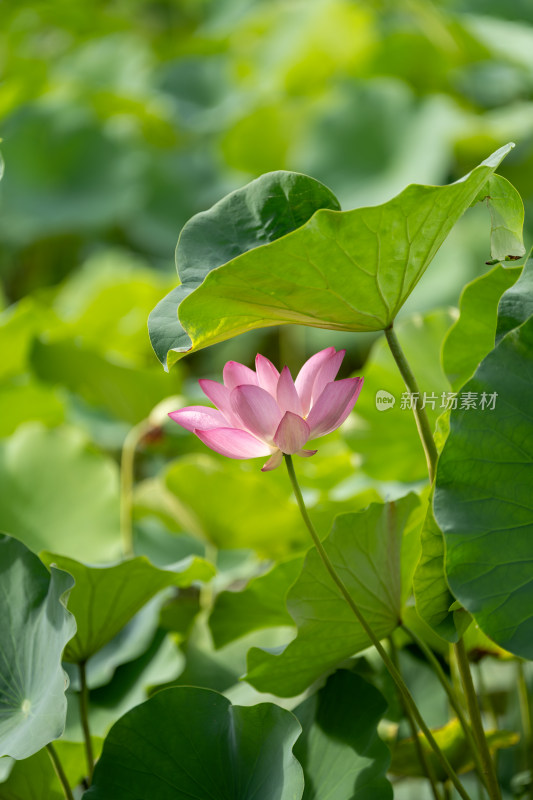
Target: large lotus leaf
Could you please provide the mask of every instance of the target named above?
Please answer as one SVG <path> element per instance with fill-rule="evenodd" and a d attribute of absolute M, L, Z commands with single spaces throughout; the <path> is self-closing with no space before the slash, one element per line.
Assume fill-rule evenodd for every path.
<path fill-rule="evenodd" d="M 482 630 L 502 647 L 517 655 L 533 659 L 533 581 L 531 567 L 533 560 L 533 409 L 531 401 L 533 390 L 533 317 L 521 326 L 509 332 L 483 361 L 472 379 L 462 388 L 477 400 L 477 408 L 460 408 L 451 412 L 450 432 L 438 464 L 434 502 L 435 518 L 444 534 L 446 545 L 446 571 L 451 591 L 475 618 Z M 489 398 L 489 405 L 482 409 L 482 398 Z M 490 403 L 490 395 L 496 395 L 493 410 Z"/>
<path fill-rule="evenodd" d="M 65 800 L 64 791 L 57 776 L 48 753 L 44 749 L 29 758 L 15 763 L 14 767 L 6 781 L 0 784 L 0 800 Z M 84 743 L 59 740 L 53 744 L 58 755 L 70 786 L 75 788 L 79 785 L 86 774 L 85 748 Z M 93 748 L 95 755 L 99 754 L 103 740 L 93 737 Z"/>
<path fill-rule="evenodd" d="M 448 332 L 442 347 L 442 361 L 444 370 L 454 391 L 458 390 L 473 374 L 481 361 L 493 347 L 498 317 L 498 304 L 502 296 L 519 278 L 521 271 L 520 267 L 505 268 L 497 264 L 493 269 L 469 283 L 463 290 L 460 300 L 460 316 Z"/>
<path fill-rule="evenodd" d="M 388 636 L 400 623 L 403 602 L 411 589 L 412 575 L 420 553 L 419 542 L 421 507 L 416 496 L 411 494 L 397 501 L 385 504 L 373 504 L 360 513 L 339 515 L 324 545 L 332 563 L 378 638 Z M 298 695 L 323 673 L 351 655 L 369 646 L 369 639 L 323 565 L 314 547 L 307 555 L 301 574 L 287 594 L 287 606 L 298 627 L 297 637 L 278 655 L 255 647 L 249 651 L 246 680 L 260 691 L 272 692 L 280 696 Z"/>
<path fill-rule="evenodd" d="M 219 594 L 215 601 L 209 620 L 209 624 L 215 646 L 219 648 L 251 631 L 274 626 L 292 626 L 293 621 L 287 610 L 285 602 L 286 593 L 301 571 L 303 556 L 297 556 L 276 564 L 267 572 L 251 580 L 244 590 L 238 592 L 229 590 Z"/>
<path fill-rule="evenodd" d="M 390 751 L 377 734 L 377 724 L 388 706 L 380 692 L 358 675 L 344 670 L 339 670 L 329 678 L 325 686 L 316 694 L 306 699 L 293 712 L 300 721 L 303 731 L 293 750 L 304 770 L 305 782 L 303 800 L 388 800 L 393 797 L 391 785 L 385 775 L 390 762 Z"/>
<path fill-rule="evenodd" d="M 205 279 L 199 286 L 185 282 L 151 316 L 152 341 L 160 359 L 169 366 L 185 353 L 222 341 L 254 328 L 287 323 L 295 323 L 342 331 L 378 331 L 389 326 L 456 222 L 477 197 L 500 162 L 510 149 L 510 144 L 495 153 L 467 176 L 448 186 L 410 186 L 384 205 L 343 212 L 321 208 L 303 225 L 264 246 L 258 241 L 253 249 L 227 260 L 227 251 L 216 249 L 212 254 L 204 244 L 211 263 L 204 260 L 202 274 L 194 273 L 196 279 Z M 203 227 L 197 234 L 215 247 L 218 231 Z M 225 227 L 240 230 L 240 222 L 234 217 L 226 217 Z M 179 324 L 170 332 L 168 321 L 179 313 Z M 248 242 L 245 225 L 242 237 Z"/>
<path fill-rule="evenodd" d="M 75 618 L 66 610 L 65 597 L 73 585 L 71 576 L 57 569 L 47 570 L 40 560 L 20 542 L 2 534 L 0 541 L 0 635 L 1 648 L 0 669 L 0 756 L 8 755 L 17 759 L 27 758 L 61 735 L 64 729 L 67 705 L 65 695 L 67 680 L 61 665 L 61 652 L 76 630 Z"/>
<path fill-rule="evenodd" d="M 425 479 L 427 475 L 427 464 L 412 410 L 405 401 L 407 390 L 384 336 L 373 345 L 364 369 L 365 384 L 350 421 L 341 429 L 343 437 L 362 459 L 361 466 L 366 473 L 380 480 L 402 480 L 406 482 Z M 440 348 L 454 318 L 450 311 L 433 311 L 422 316 L 418 314 L 397 323 L 395 330 L 402 347 L 417 379 L 421 394 L 418 402 L 422 404 L 426 393 L 426 409 L 432 429 L 446 406 L 450 387 L 440 363 Z M 394 398 L 394 402 L 380 402 L 380 398 L 388 396 Z"/>
<path fill-rule="evenodd" d="M 248 707 L 233 706 L 224 696 L 210 690 L 190 687 L 176 687 L 159 693 L 121 718 L 112 729 L 105 741 L 102 756 L 95 769 L 93 784 L 84 796 L 84 800 L 129 800 L 133 796 L 139 800 L 189 800 L 193 797 L 208 797 L 215 800 L 299 800 L 303 792 L 303 773 L 291 750 L 300 732 L 300 725 L 290 712 L 269 703 Z"/>
<path fill-rule="evenodd" d="M 222 199 L 209 210 L 196 215 L 183 227 L 176 250 L 176 264 L 181 284 L 159 303 L 149 317 L 150 338 L 155 352 L 163 365 L 167 366 L 167 352 L 176 350 L 188 351 L 192 343 L 187 331 L 179 324 L 177 310 L 183 300 L 201 284 L 210 271 L 257 247 L 271 243 L 304 225 L 318 209 L 324 208 L 336 210 L 340 208 L 338 201 L 330 190 L 318 181 L 305 175 L 283 171 L 266 174 Z M 168 365 L 174 362 L 178 356 L 173 352 L 168 355 Z"/>
<path fill-rule="evenodd" d="M 496 336 L 497 343 L 504 335 L 524 322 L 533 315 L 533 257 L 530 252 L 529 257 L 517 282 L 502 295 L 498 309 L 498 318 Z"/>
<path fill-rule="evenodd" d="M 9 531 L 36 552 L 46 549 L 93 562 L 100 562 L 116 558 L 120 553 L 118 469 L 114 461 L 92 449 L 80 432 L 71 428 L 45 430 L 41 425 L 30 423 L 20 428 L 11 439 L 0 444 L 0 484 L 2 488 L 2 502 L 0 506 L 0 527 Z"/>
<path fill-rule="evenodd" d="M 194 557 L 185 559 L 171 568 L 163 569 L 154 566 L 144 557 L 139 557 L 108 567 L 92 567 L 57 554 L 43 553 L 41 557 L 48 564 L 53 564 L 71 574 L 75 580 L 75 586 L 71 593 L 69 607 L 77 620 L 77 633 L 65 649 L 64 660 L 71 662 L 85 662 L 113 638 L 126 624 L 156 593 L 169 586 L 190 586 L 193 581 L 208 580 L 214 575 L 214 567 L 203 559 Z"/>

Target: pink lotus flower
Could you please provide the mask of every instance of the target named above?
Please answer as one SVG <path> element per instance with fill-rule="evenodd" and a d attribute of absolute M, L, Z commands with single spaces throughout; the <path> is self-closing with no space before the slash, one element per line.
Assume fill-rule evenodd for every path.
<path fill-rule="evenodd" d="M 199 380 L 203 392 L 217 407 L 193 406 L 172 412 L 168 415 L 180 425 L 198 436 L 209 448 L 230 458 L 242 459 L 271 456 L 261 470 L 266 471 L 279 467 L 285 453 L 309 457 L 318 451 L 303 449 L 308 440 L 323 436 L 338 428 L 351 412 L 362 388 L 363 378 L 359 377 L 334 381 L 345 354 L 345 350 L 336 351 L 332 346 L 312 356 L 303 366 L 295 381 L 286 365 L 280 373 L 268 358 L 258 354 L 256 358 L 256 371 L 234 361 L 227 362 L 223 371 L 224 384 L 209 380 Z"/>

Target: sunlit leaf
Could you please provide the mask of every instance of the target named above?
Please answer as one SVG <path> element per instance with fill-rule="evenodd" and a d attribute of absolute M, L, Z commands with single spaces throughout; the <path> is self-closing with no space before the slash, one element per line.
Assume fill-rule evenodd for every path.
<path fill-rule="evenodd" d="M 160 692 L 117 722 L 105 741 L 102 756 L 95 769 L 93 786 L 84 795 L 85 800 L 120 800 L 134 796 L 140 800 L 190 800 L 191 796 L 207 796 L 215 800 L 271 800 L 273 796 L 282 800 L 300 800 L 303 790 L 302 769 L 291 752 L 301 727 L 292 714 L 274 705 L 265 703 L 249 707 L 232 706 L 226 698 L 211 690 L 189 687 L 178 687 Z"/>
<path fill-rule="evenodd" d="M 522 235 L 524 220 L 524 208 L 522 200 L 518 192 L 507 179 L 498 175 L 492 175 L 487 182 L 477 200 L 486 202 L 490 210 L 491 222 L 491 253 L 492 259 L 503 261 L 510 256 L 514 258 L 524 255 L 525 251 Z"/>
<path fill-rule="evenodd" d="M 66 709 L 65 691 L 67 684 L 66 676 L 61 667 L 61 654 L 65 645 L 75 632 L 76 624 L 73 616 L 66 609 L 65 599 L 73 585 L 72 577 L 60 570 L 52 569 L 50 573 L 37 557 L 20 542 L 8 536 L 0 535 L 0 640 L 2 644 L 0 663 L 0 756 L 8 755 L 18 759 L 24 759 L 36 753 L 48 743 L 61 736 L 65 725 Z"/>
<path fill-rule="evenodd" d="M 187 350 L 191 349 L 191 340 L 186 330 L 180 326 L 176 311 L 186 297 L 198 287 L 210 271 L 257 247 L 271 243 L 295 230 L 306 223 L 316 210 L 322 208 L 339 209 L 338 201 L 329 189 L 310 177 L 296 173 L 278 171 L 267 174 L 222 199 L 209 210 L 196 215 L 183 227 L 176 251 L 176 260 L 181 286 L 171 292 L 152 312 L 149 319 L 151 341 L 158 358 L 166 366 L 177 359 L 174 353 L 167 357 L 168 350 Z"/>
<path fill-rule="evenodd" d="M 224 224 L 217 216 L 215 225 L 196 230 L 193 219 L 189 224 L 190 237 L 200 237 L 204 258 L 200 274 L 196 262 L 190 266 L 191 282 L 182 276 L 179 321 L 167 359 L 169 365 L 183 354 L 227 339 L 254 328 L 286 323 L 296 323 L 344 331 L 378 331 L 389 326 L 455 223 L 475 199 L 502 159 L 511 150 L 510 144 L 498 151 L 462 179 L 448 186 L 434 187 L 412 185 L 384 205 L 344 212 L 320 209 L 304 224 L 269 244 L 258 240 L 250 242 L 246 224 L 235 226 L 236 216 L 227 215 Z M 231 256 L 226 246 L 217 246 L 217 231 L 221 228 L 226 231 L 235 227 L 242 243 Z M 152 341 L 160 359 L 164 361 L 159 339 L 164 332 L 166 348 L 168 341 L 168 326 L 159 325 L 157 307 L 151 316 Z M 189 269 L 187 262 L 181 267 L 178 254 L 178 270 Z"/>

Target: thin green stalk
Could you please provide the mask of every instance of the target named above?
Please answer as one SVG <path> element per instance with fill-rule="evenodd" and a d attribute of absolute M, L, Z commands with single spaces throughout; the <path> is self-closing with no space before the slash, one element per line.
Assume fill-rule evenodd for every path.
<path fill-rule="evenodd" d="M 91 784 L 94 767 L 94 757 L 89 725 L 88 704 L 88 687 L 86 677 L 86 666 L 85 662 L 78 662 L 80 681 L 79 703 L 80 713 L 80 718 L 84 735 L 84 739 L 86 756 L 88 775 L 88 783 Z"/>
<path fill-rule="evenodd" d="M 480 710 L 463 639 L 461 638 L 455 645 L 455 651 L 457 658 L 457 662 L 465 694 L 469 714 L 474 736 L 483 767 L 487 789 L 491 800 L 501 800 L 501 793 L 482 722 Z"/>
<path fill-rule="evenodd" d="M 415 720 L 408 705 L 406 704 L 402 695 L 398 692 L 401 705 L 409 724 L 415 749 L 423 772 L 430 784 L 434 800 L 441 800 L 433 767 L 422 746 Z M 401 675 L 398 654 L 392 637 L 389 637 L 390 651 L 391 658 L 397 670 Z"/>
<path fill-rule="evenodd" d="M 517 663 L 518 691 L 523 734 L 524 762 L 524 768 L 530 771 L 532 782 L 529 792 L 529 797 L 533 800 L 533 714 L 529 697 L 523 661 L 518 659 Z"/>
<path fill-rule="evenodd" d="M 285 455 L 285 459 L 294 494 L 304 521 L 326 570 L 338 588 L 363 629 L 379 654 L 406 703 L 409 707 L 417 724 L 423 733 L 442 767 L 453 783 L 457 791 L 463 800 L 470 800 L 470 798 L 445 755 L 440 749 L 436 741 L 421 715 L 408 688 L 381 643 L 368 624 L 365 618 L 352 598 L 345 585 L 333 566 L 308 515 L 294 469 L 291 455 Z"/>
<path fill-rule="evenodd" d="M 149 421 L 145 419 L 130 429 L 125 438 L 122 449 L 120 481 L 121 485 L 120 506 L 120 526 L 124 555 L 128 557 L 133 556 L 133 522 L 132 518 L 133 502 L 134 470 L 134 463 L 136 450 L 139 443 L 146 434 L 152 427 Z"/>
<path fill-rule="evenodd" d="M 401 625 L 409 636 L 422 651 L 437 676 L 462 727 L 473 757 L 477 772 L 484 785 L 486 785 L 483 766 L 480 757 L 479 751 L 470 726 L 466 718 L 460 701 L 456 694 L 441 665 L 430 647 L 414 632 L 404 624 Z"/>
<path fill-rule="evenodd" d="M 46 744 L 46 749 L 52 762 L 54 769 L 62 787 L 66 800 L 75 800 L 67 778 L 57 753 L 52 743 Z"/>
<path fill-rule="evenodd" d="M 438 455 L 431 428 L 425 409 L 420 407 L 420 402 L 415 402 L 413 408 L 414 415 L 419 434 L 425 453 L 430 481 L 432 484 L 434 479 Z M 416 397 L 420 398 L 420 391 L 416 380 L 391 324 L 389 328 L 385 329 L 385 334 L 390 349 L 409 392 Z"/>

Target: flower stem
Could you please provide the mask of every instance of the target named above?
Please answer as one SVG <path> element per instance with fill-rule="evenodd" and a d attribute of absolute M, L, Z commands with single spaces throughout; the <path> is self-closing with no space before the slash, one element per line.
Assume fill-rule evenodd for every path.
<path fill-rule="evenodd" d="M 478 751 L 480 755 L 488 793 L 491 800 L 501 800 L 501 793 L 485 734 L 482 721 L 476 693 L 471 674 L 467 654 L 462 637 L 454 646 L 459 670 L 465 694 L 469 714 Z"/>
<path fill-rule="evenodd" d="M 62 787 L 66 800 L 74 800 L 74 797 L 63 768 L 58 755 L 52 743 L 47 743 L 46 749 L 52 762 L 54 769 Z"/>
<path fill-rule="evenodd" d="M 517 663 L 518 691 L 523 734 L 524 768 L 530 772 L 532 781 L 533 781 L 533 717 L 526 679 L 523 660 L 519 659 Z M 533 786 L 530 786 L 529 797 L 533 799 Z"/>
<path fill-rule="evenodd" d="M 433 483 L 438 455 L 431 428 L 425 409 L 420 407 L 419 403 L 414 401 L 413 411 L 420 438 L 425 452 L 430 482 Z M 407 360 L 391 324 L 384 332 L 390 349 L 409 392 L 419 398 L 420 392 L 416 379 Z"/>
<path fill-rule="evenodd" d="M 132 518 L 134 474 L 134 463 L 136 450 L 139 443 L 152 426 L 147 418 L 130 429 L 126 436 L 122 447 L 120 481 L 121 486 L 120 505 L 120 526 L 124 555 L 128 557 L 133 556 L 133 523 Z"/>
<path fill-rule="evenodd" d="M 465 716 L 461 703 L 456 694 L 441 665 L 429 646 L 410 629 L 406 625 L 402 624 L 403 628 L 416 645 L 421 649 L 439 680 L 460 723 L 471 750 L 477 772 L 484 785 L 486 785 L 483 765 L 482 765 L 478 748 L 469 723 Z"/>
<path fill-rule="evenodd" d="M 412 736 L 414 745 L 422 770 L 430 784 L 434 800 L 441 800 L 433 767 L 430 761 L 427 757 L 418 734 L 416 723 L 409 707 L 406 703 L 402 695 L 398 692 L 401 705 L 408 721 Z M 401 675 L 398 655 L 392 636 L 389 638 L 391 658 L 396 668 Z"/>
<path fill-rule="evenodd" d="M 88 689 L 86 677 L 86 666 L 85 662 L 78 662 L 80 681 L 79 703 L 80 713 L 80 718 L 83 730 L 88 774 L 88 783 L 91 784 L 94 768 L 94 757 L 90 732 L 88 713 Z"/>
<path fill-rule="evenodd" d="M 295 472 L 291 455 L 285 455 L 285 460 L 295 497 L 302 516 L 324 566 L 344 598 L 371 642 L 379 654 L 397 687 L 404 701 L 409 707 L 414 719 L 425 736 L 430 746 L 442 767 L 452 782 L 460 796 L 464 800 L 470 800 L 469 796 L 458 778 L 449 761 L 439 747 L 431 732 L 422 717 L 406 684 L 379 640 L 370 627 L 365 618 L 352 598 L 344 583 L 333 566 L 308 515 Z"/>

